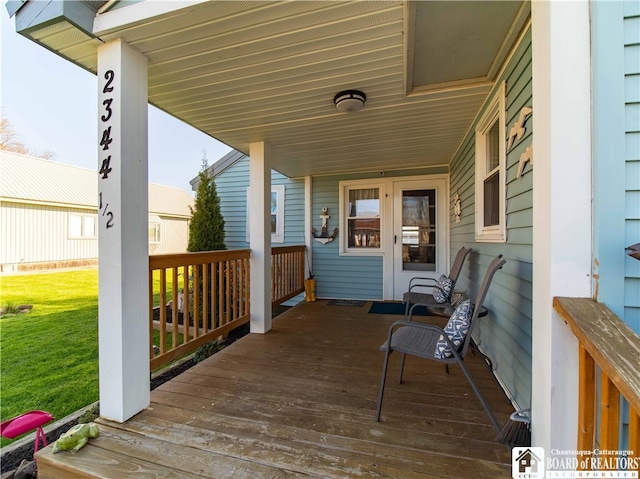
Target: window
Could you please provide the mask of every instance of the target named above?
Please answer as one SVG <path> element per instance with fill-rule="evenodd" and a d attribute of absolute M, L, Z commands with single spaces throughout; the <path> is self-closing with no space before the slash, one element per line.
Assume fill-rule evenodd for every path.
<path fill-rule="evenodd" d="M 384 186 L 380 184 L 365 184 L 354 182 L 340 182 L 340 193 L 341 230 L 345 232 L 341 237 L 341 254 L 369 255 L 382 253 L 381 243 L 382 233 L 381 229 L 382 221 L 382 200 L 384 196 Z"/>
<path fill-rule="evenodd" d="M 160 234 L 161 224 L 156 222 L 157 223 L 149 223 L 148 232 L 149 230 L 149 244 L 159 244 L 160 242 Z"/>
<path fill-rule="evenodd" d="M 285 193 L 285 185 L 274 185 L 271 189 L 271 203 L 270 208 L 271 218 L 270 222 L 271 226 L 271 243 L 284 243 L 284 215 Z M 247 208 L 246 231 L 246 242 L 250 241 L 249 233 L 250 235 L 249 190 L 247 187 Z"/>
<path fill-rule="evenodd" d="M 503 83 L 480 120 L 476 128 L 475 138 L 476 183 L 475 188 L 476 210 L 476 242 L 506 242 L 505 185 L 506 170 L 505 133 L 505 84 Z"/>
<path fill-rule="evenodd" d="M 92 238 L 96 238 L 96 215 L 88 215 L 72 213 L 69 213 L 68 218 L 68 237 L 72 239 Z"/>

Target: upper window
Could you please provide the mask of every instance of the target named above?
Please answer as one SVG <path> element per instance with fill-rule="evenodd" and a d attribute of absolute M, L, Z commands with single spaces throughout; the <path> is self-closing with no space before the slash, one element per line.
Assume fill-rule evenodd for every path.
<path fill-rule="evenodd" d="M 158 244 L 162 241 L 161 240 L 160 234 L 161 224 L 157 222 L 150 222 L 148 227 L 149 235 L 149 244 Z"/>
<path fill-rule="evenodd" d="M 476 183 L 475 188 L 476 210 L 476 221 L 475 236 L 477 242 L 506 242 L 505 186 L 506 182 L 505 121 L 505 84 L 503 83 L 498 90 L 478 124 L 475 131 L 476 158 Z"/>
<path fill-rule="evenodd" d="M 378 254 L 382 251 L 381 246 L 382 230 L 381 232 L 382 219 L 381 214 L 384 195 L 384 186 L 380 184 L 366 184 L 350 182 L 341 182 L 340 209 L 342 221 L 342 230 L 347 233 L 341 236 L 341 254 L 356 254 L 361 255 Z"/>
<path fill-rule="evenodd" d="M 271 243 L 284 243 L 284 223 L 285 185 L 273 185 L 271 188 L 271 198 L 270 207 Z M 246 242 L 250 241 L 249 235 L 250 231 L 249 210 L 249 188 L 247 188 L 247 210 L 246 233 Z"/>
<path fill-rule="evenodd" d="M 96 215 L 88 215 L 69 213 L 68 220 L 68 236 L 73 239 L 86 238 L 96 238 Z"/>

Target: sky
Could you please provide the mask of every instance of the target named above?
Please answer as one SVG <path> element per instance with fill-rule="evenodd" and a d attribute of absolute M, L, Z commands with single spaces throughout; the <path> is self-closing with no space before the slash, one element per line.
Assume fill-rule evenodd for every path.
<path fill-rule="evenodd" d="M 14 19 L 10 19 L 3 0 L 0 3 L 1 26 L 0 31 L 0 107 L 2 116 L 7 119 L 23 144 L 32 151 L 42 153 L 48 150 L 54 151 L 56 162 L 98 170 L 97 91 L 97 77 L 92 74 L 25 38 L 15 32 Z M 151 106 L 149 110 L 149 181 L 190 191 L 189 181 L 197 175 L 201 168 L 204 149 L 210 165 L 231 150 L 228 146 Z"/>

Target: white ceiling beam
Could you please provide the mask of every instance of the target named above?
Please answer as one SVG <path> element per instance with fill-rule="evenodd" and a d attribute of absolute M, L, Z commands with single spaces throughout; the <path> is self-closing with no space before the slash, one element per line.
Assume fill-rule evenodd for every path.
<path fill-rule="evenodd" d="M 208 0 L 187 0 L 175 1 L 148 0 L 117 9 L 112 9 L 95 17 L 93 25 L 93 34 L 99 37 L 116 30 L 143 22 L 155 17 L 159 17 L 173 12 L 187 9 L 199 4 L 203 3 Z"/>

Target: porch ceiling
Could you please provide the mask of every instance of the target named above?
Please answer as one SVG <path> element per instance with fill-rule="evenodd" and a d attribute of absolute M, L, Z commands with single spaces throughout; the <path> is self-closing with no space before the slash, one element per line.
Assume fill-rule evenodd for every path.
<path fill-rule="evenodd" d="M 323 2 L 271 2 L 261 1 L 222 1 L 178 3 L 153 14 L 150 2 L 119 5 L 95 17 L 92 35 L 84 34 L 66 21 L 26 30 L 24 34 L 95 73 L 99 44 L 120 38 L 144 54 L 149 61 L 149 100 L 152 104 L 248 155 L 250 142 L 267 141 L 273 149 L 272 167 L 291 177 L 376 170 L 409 168 L 448 164 L 485 99 L 501 66 L 529 14 L 528 2 L 407 2 L 403 1 Z M 351 114 L 338 113 L 333 106 L 333 96 L 343 89 L 360 89 L 368 95 L 364 110 Z"/>

